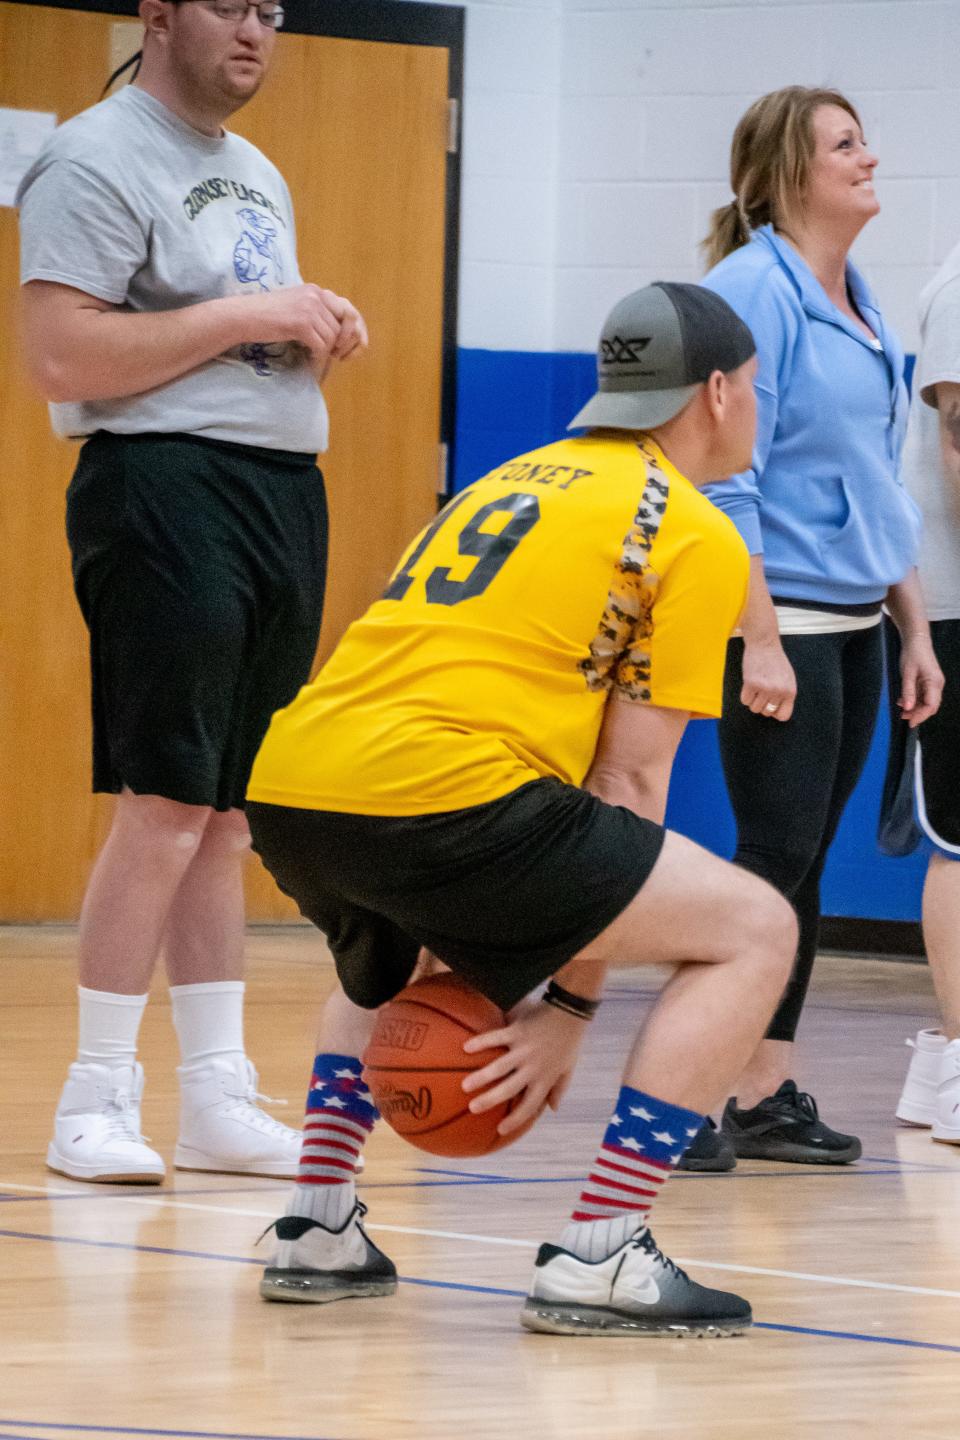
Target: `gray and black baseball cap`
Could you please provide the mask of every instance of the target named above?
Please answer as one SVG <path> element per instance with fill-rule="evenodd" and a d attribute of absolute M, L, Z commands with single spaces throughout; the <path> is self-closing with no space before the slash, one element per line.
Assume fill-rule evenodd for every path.
<path fill-rule="evenodd" d="M 697 389 L 716 370 L 729 374 L 755 355 L 756 346 L 750 329 L 720 296 L 698 284 L 658 281 L 629 295 L 616 304 L 604 324 L 598 350 L 598 391 L 567 428 L 600 427 L 643 430 L 662 425 L 680 412 Z"/>

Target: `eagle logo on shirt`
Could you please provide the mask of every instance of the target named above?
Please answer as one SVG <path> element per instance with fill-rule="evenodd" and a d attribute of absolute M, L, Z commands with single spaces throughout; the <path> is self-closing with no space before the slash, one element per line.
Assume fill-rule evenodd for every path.
<path fill-rule="evenodd" d="M 245 206 L 235 213 L 242 231 L 233 248 L 234 274 L 242 286 L 256 287 L 257 293 L 268 292 L 285 281 L 282 256 L 277 242 L 278 230 L 272 218 L 261 211 Z M 269 360 L 278 358 L 284 351 L 264 344 L 248 344 L 240 348 L 240 356 L 262 377 L 275 373 Z"/>
<path fill-rule="evenodd" d="M 266 292 L 283 283 L 284 278 L 282 258 L 277 243 L 278 230 L 272 219 L 261 212 L 251 208 L 242 208 L 235 213 L 241 228 L 241 234 L 234 246 L 233 255 L 234 272 L 237 278 L 243 284 L 256 285 L 260 291 Z"/>

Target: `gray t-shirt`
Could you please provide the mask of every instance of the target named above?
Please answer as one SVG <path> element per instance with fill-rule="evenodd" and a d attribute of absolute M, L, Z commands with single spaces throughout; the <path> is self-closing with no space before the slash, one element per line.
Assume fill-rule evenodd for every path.
<path fill-rule="evenodd" d="M 23 180 L 19 190 L 22 281 L 43 280 L 68 285 L 131 312 L 159 312 L 226 296 L 249 295 L 300 284 L 291 199 L 280 172 L 249 142 L 226 131 L 217 139 L 197 132 L 144 90 L 130 86 L 59 127 Z M 242 345 L 149 392 L 115 400 L 50 405 L 53 427 L 60 436 L 84 436 L 102 428 L 116 433 L 185 432 L 223 440 L 299 452 L 323 451 L 327 444 L 328 423 L 325 403 L 304 349 L 293 343 Z"/>
<path fill-rule="evenodd" d="M 935 386 L 942 382 L 960 383 L 960 245 L 956 246 L 921 296 L 920 307 L 921 345 L 913 381 L 913 401 L 903 457 L 903 481 L 922 512 L 924 524 L 919 565 L 919 575 L 930 619 L 960 619 L 960 498 L 943 467 Z"/>

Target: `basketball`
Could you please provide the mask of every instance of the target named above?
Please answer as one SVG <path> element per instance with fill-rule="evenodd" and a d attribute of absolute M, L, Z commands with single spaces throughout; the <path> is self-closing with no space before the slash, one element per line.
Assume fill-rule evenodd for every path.
<path fill-rule="evenodd" d="M 529 1129 L 534 1120 L 508 1136 L 497 1135 L 497 1127 L 518 1101 L 514 1100 L 475 1115 L 468 1108 L 473 1095 L 465 1094 L 461 1087 L 465 1075 L 490 1063 L 503 1050 L 491 1049 L 469 1054 L 462 1047 L 470 1037 L 503 1027 L 506 1018 L 496 1005 L 453 974 L 445 973 L 416 981 L 380 1010 L 374 1034 L 363 1058 L 364 1079 L 382 1115 L 394 1130 L 420 1149 L 446 1157 L 483 1156 L 511 1144 Z"/>

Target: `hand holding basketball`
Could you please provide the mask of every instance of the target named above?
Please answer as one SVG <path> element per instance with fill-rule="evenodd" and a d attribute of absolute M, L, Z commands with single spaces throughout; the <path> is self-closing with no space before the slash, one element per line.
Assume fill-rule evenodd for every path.
<path fill-rule="evenodd" d="M 512 1099 L 484 1106 L 482 1112 L 474 1112 L 462 1084 L 465 1076 L 484 1067 L 491 1057 L 484 1040 L 476 1054 L 465 1054 L 464 1041 L 507 1029 L 506 1019 L 499 1008 L 457 976 L 447 971 L 414 981 L 380 1011 L 374 1032 L 363 1056 L 364 1078 L 382 1115 L 397 1132 L 422 1149 L 445 1156 L 476 1156 L 489 1154 L 517 1139 L 535 1120 L 539 1107 L 507 1135 L 499 1133 L 498 1124 L 514 1109 Z M 516 1096 L 520 1087 L 513 1086 L 511 1093 Z"/>
<path fill-rule="evenodd" d="M 470 1111 L 477 1115 L 522 1096 L 497 1127 L 497 1133 L 505 1137 L 533 1121 L 546 1105 L 556 1109 L 573 1073 L 587 1027 L 582 1020 L 539 1001 L 524 1001 L 512 1011 L 507 1026 L 472 1038 L 465 1043 L 464 1050 L 469 1054 L 500 1047 L 501 1053 L 486 1066 L 471 1073 L 463 1082 L 463 1091 L 476 1097 L 470 1101 Z"/>

